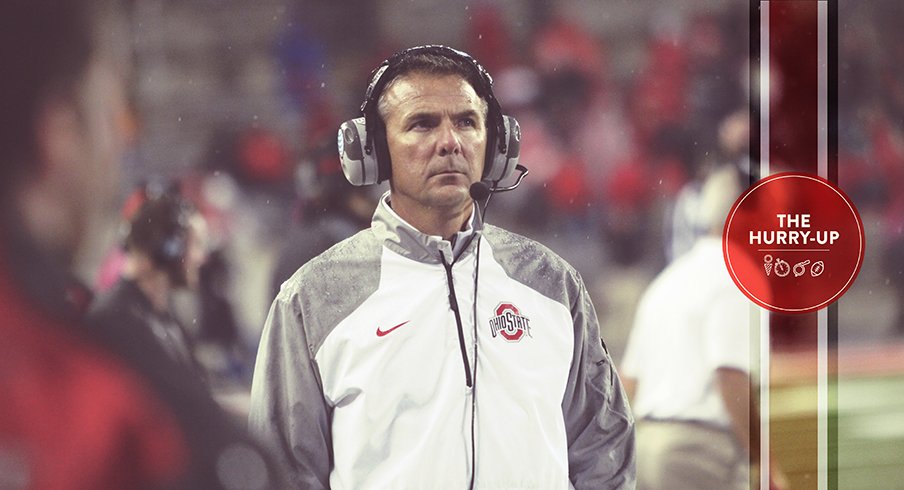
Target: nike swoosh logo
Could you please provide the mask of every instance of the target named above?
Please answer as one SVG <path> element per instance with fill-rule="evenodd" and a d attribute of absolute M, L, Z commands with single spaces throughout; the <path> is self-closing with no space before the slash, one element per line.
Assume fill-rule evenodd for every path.
<path fill-rule="evenodd" d="M 376 334 L 378 337 L 382 337 L 403 326 L 409 322 L 410 321 L 406 321 L 386 330 L 382 330 L 378 326 L 376 330 Z"/>

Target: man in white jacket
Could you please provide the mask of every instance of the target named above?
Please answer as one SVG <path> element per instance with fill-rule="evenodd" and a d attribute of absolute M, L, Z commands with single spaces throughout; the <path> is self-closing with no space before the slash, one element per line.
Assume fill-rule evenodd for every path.
<path fill-rule="evenodd" d="M 626 387 L 638 418 L 637 443 L 638 458 L 641 462 L 637 485 L 638 490 L 739 490 L 751 488 L 751 462 L 754 466 L 754 482 L 759 458 L 759 419 L 756 400 L 752 397 L 750 327 L 750 302 L 732 281 L 724 262 L 720 234 L 731 205 L 741 192 L 740 176 L 733 164 L 710 172 L 702 187 L 695 221 L 704 225 L 705 235 L 697 239 L 693 246 L 677 258 L 654 279 L 638 303 L 635 321 L 621 367 Z M 786 489 L 786 479 L 778 466 L 770 466 L 770 489 Z"/>
<path fill-rule="evenodd" d="M 492 79 L 472 57 L 444 46 L 422 46 L 399 52 L 375 70 L 362 109 L 364 117 L 344 123 L 339 133 L 340 152 L 347 178 L 359 186 L 389 179 L 390 189 L 379 202 L 370 228 L 340 243 L 300 268 L 283 286 L 273 304 L 263 334 L 252 386 L 250 422 L 252 430 L 274 448 L 298 488 L 581 488 L 634 489 L 634 422 L 612 362 L 601 341 L 596 315 L 580 275 L 562 259 L 538 243 L 484 223 L 469 189 L 483 179 L 494 190 L 516 165 L 520 133 L 515 120 L 503 115 L 492 93 Z"/>

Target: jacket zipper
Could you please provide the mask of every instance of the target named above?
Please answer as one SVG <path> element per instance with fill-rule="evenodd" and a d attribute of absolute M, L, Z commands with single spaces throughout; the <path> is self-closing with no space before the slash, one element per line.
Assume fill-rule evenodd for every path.
<path fill-rule="evenodd" d="M 466 384 L 469 389 L 473 387 L 472 376 L 468 359 L 463 330 L 463 326 L 459 307 L 455 291 L 452 273 L 452 264 L 447 262 L 444 255 L 440 252 L 440 258 L 445 270 L 449 293 L 449 299 L 450 307 L 454 314 L 457 327 L 459 343 L 464 367 Z"/>

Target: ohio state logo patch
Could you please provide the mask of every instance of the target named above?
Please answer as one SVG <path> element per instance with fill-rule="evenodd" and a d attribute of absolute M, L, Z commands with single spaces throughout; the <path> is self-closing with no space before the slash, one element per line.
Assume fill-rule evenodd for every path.
<path fill-rule="evenodd" d="M 488 320 L 493 338 L 500 336 L 508 342 L 517 342 L 521 340 L 525 333 L 530 337 L 530 319 L 522 315 L 517 307 L 510 303 L 502 302 L 495 309 L 495 316 Z"/>

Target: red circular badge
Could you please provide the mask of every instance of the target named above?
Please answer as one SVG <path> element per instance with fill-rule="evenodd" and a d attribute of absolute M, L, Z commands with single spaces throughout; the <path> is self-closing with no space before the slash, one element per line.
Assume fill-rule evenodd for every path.
<path fill-rule="evenodd" d="M 829 181 L 814 175 L 795 173 L 780 173 L 762 179 L 741 195 L 729 212 L 723 233 L 723 254 L 731 277 L 745 295 L 759 305 L 772 311 L 788 313 L 807 313 L 826 307 L 846 292 L 856 277 L 862 264 L 865 246 L 863 226 L 858 212 L 848 197 Z"/>

